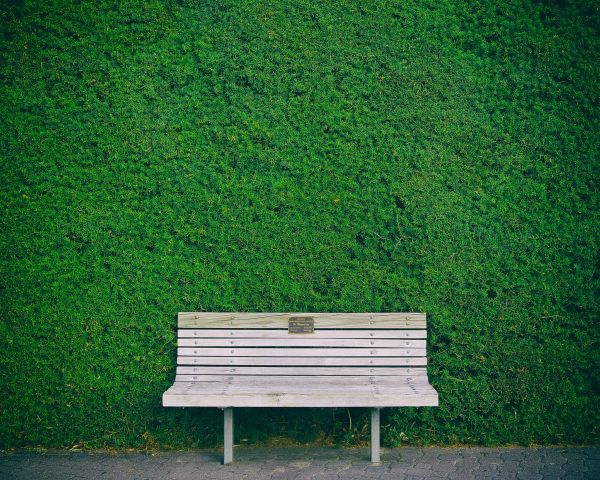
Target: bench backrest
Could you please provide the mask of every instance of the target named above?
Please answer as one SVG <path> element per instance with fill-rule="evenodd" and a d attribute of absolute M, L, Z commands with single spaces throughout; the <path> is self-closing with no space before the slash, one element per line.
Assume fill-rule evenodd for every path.
<path fill-rule="evenodd" d="M 426 376 L 426 315 L 421 313 L 247 313 L 183 312 L 178 315 L 178 336 L 177 381 L 194 381 L 209 375 L 363 375 L 369 376 L 385 375 Z M 290 333 L 288 329 L 291 318 L 293 323 L 314 324 L 314 333 Z"/>

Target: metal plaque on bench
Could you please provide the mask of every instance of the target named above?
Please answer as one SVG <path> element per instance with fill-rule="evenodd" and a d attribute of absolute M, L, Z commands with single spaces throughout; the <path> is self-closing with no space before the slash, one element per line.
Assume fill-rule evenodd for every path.
<path fill-rule="evenodd" d="M 288 325 L 288 334 L 305 334 L 314 333 L 314 317 L 290 317 Z"/>

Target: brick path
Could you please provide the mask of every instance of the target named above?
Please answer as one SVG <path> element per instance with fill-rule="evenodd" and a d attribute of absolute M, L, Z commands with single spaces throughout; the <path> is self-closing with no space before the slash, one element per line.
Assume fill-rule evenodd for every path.
<path fill-rule="evenodd" d="M 138 453 L 122 453 L 116 454 L 103 452 L 85 453 L 49 452 L 43 453 L 21 452 L 0 455 L 0 478 L 4 480 L 68 479 L 172 479 L 217 480 L 262 479 L 279 480 L 290 479 L 338 480 L 361 479 L 397 480 L 436 479 L 600 479 L 600 448 L 589 447 L 567 448 L 406 448 L 384 449 L 380 466 L 370 466 L 367 449 L 301 448 L 235 448 L 235 464 L 227 466 L 220 465 L 221 455 L 218 451 L 181 452 L 163 452 L 153 455 Z"/>

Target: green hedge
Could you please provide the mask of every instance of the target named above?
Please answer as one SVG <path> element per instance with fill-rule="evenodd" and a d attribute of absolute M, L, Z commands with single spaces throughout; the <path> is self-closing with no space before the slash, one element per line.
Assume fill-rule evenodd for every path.
<path fill-rule="evenodd" d="M 442 397 L 440 409 L 389 409 L 383 414 L 384 443 L 554 444 L 598 442 L 600 367 L 597 324 L 599 308 L 600 18 L 597 2 L 481 1 L 274 2 L 96 1 L 7 2 L 0 20 L 1 262 L 0 447 L 41 446 L 189 447 L 217 445 L 222 432 L 219 411 L 162 409 L 161 395 L 174 379 L 176 312 L 182 310 L 231 311 L 427 311 L 430 328 L 430 379 Z M 356 445 L 367 438 L 365 410 L 267 409 L 237 414 L 239 442 L 332 442 Z"/>

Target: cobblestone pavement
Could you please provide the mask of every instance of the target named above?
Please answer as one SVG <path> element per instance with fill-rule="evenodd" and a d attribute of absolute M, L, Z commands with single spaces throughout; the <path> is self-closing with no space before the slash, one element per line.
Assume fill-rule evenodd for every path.
<path fill-rule="evenodd" d="M 0 480 L 70 479 L 170 479 L 221 480 L 256 479 L 339 480 L 362 479 L 397 480 L 430 479 L 600 479 L 600 448 L 588 447 L 566 448 L 404 448 L 383 450 L 381 465 L 375 466 L 369 464 L 367 449 L 312 448 L 239 448 L 235 450 L 235 463 L 227 466 L 221 465 L 221 453 L 216 451 L 182 452 L 163 452 L 152 455 L 140 453 L 109 453 L 105 452 L 83 453 L 49 452 L 41 453 L 25 452 L 0 454 Z"/>

